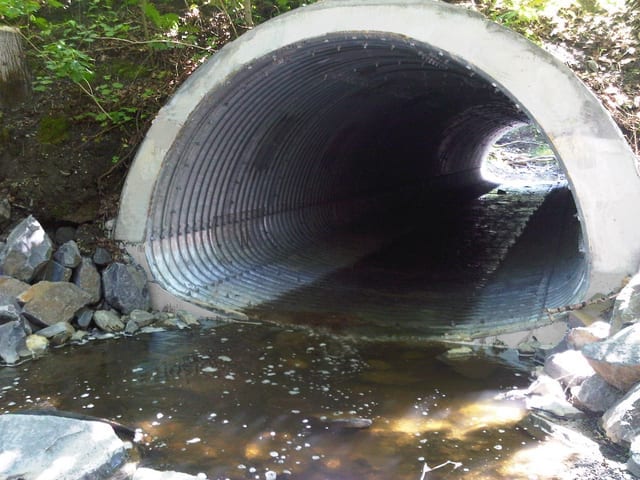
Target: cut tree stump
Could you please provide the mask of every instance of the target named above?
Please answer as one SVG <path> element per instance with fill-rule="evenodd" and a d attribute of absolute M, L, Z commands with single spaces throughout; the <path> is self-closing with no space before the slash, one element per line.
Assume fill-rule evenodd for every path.
<path fill-rule="evenodd" d="M 30 77 L 22 45 L 22 39 L 19 31 L 15 28 L 7 26 L 0 26 L 0 107 L 9 107 L 14 106 L 24 101 L 29 97 L 31 90 L 31 84 Z"/>

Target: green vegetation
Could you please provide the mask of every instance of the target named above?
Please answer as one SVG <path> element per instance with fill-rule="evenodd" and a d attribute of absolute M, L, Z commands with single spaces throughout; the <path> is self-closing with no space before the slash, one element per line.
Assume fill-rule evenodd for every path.
<path fill-rule="evenodd" d="M 54 117 L 47 116 L 41 119 L 38 130 L 38 140 L 42 143 L 56 145 L 68 139 L 70 125 L 67 118 L 62 116 Z"/>

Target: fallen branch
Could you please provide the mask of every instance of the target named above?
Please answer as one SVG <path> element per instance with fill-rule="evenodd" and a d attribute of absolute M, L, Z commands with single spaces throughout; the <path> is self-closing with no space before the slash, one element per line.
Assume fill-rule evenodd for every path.
<path fill-rule="evenodd" d="M 432 468 L 428 466 L 426 462 L 424 463 L 423 468 L 422 474 L 420 478 L 420 480 L 426 480 L 427 478 L 427 474 L 430 472 L 451 464 L 454 468 L 454 470 L 462 466 L 462 463 L 449 460 L 439 465 Z"/>

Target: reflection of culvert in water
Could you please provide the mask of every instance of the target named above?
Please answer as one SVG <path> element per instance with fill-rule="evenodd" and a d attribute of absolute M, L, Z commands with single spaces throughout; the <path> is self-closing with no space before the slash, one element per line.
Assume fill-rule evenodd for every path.
<path fill-rule="evenodd" d="M 211 309 L 246 312 L 258 317 L 334 325 L 360 325 L 385 331 L 425 332 L 445 328 L 514 325 L 536 319 L 543 308 L 565 304 L 599 290 L 609 290 L 637 266 L 640 255 L 640 226 L 630 205 L 640 205 L 640 184 L 630 149 L 600 104 L 562 64 L 520 37 L 469 12 L 445 4 L 415 1 L 348 0 L 315 4 L 269 21 L 224 48 L 197 71 L 158 115 L 131 169 L 123 193 L 116 234 L 151 273 L 156 306 L 185 302 Z M 523 124 L 536 124 L 562 165 L 573 195 L 561 186 L 546 194 L 526 188 L 491 193 L 479 170 L 488 148 L 506 132 Z"/>

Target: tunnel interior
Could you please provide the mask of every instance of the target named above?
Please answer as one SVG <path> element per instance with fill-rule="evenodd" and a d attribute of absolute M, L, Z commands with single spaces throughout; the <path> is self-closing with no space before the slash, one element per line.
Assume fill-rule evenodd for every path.
<path fill-rule="evenodd" d="M 147 227 L 146 257 L 154 280 L 170 293 L 206 308 L 242 311 L 257 319 L 310 324 L 382 334 L 398 331 L 419 334 L 456 330 L 482 332 L 537 321 L 547 308 L 568 304 L 581 294 L 588 265 L 581 248 L 581 229 L 574 200 L 566 182 L 498 188 L 480 172 L 490 147 L 509 130 L 536 123 L 508 92 L 474 67 L 438 49 L 402 36 L 381 32 L 346 32 L 313 38 L 284 47 L 241 68 L 219 88 L 209 91 L 190 115 L 167 154 L 155 186 Z"/>

